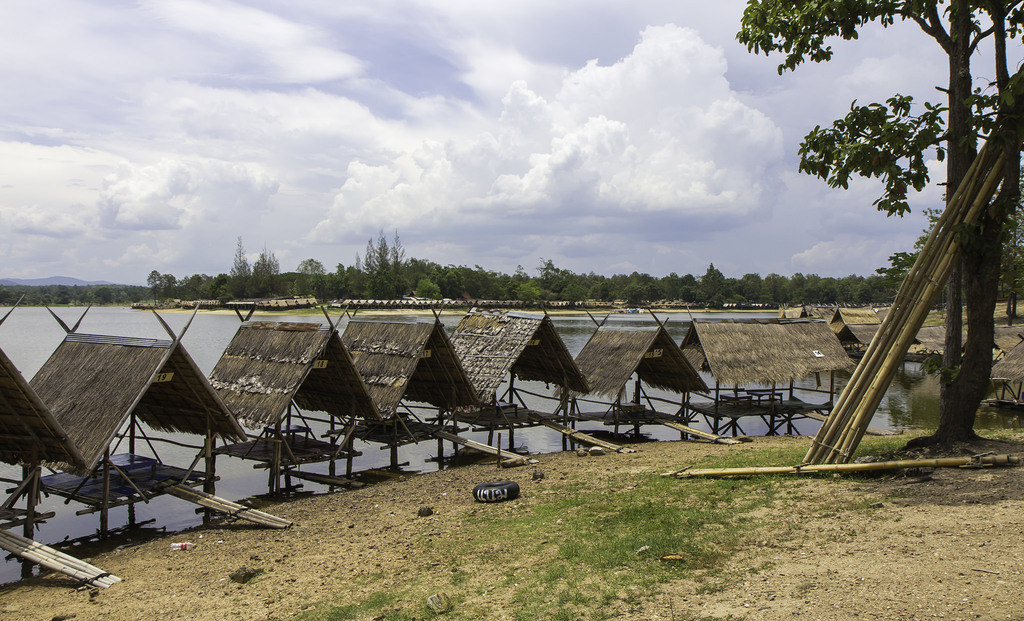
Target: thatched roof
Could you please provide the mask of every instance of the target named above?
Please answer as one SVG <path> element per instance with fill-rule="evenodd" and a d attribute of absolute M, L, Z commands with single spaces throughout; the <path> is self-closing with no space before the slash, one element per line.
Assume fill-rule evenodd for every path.
<path fill-rule="evenodd" d="M 576 357 L 576 363 L 586 376 L 592 393 L 612 397 L 618 395 L 634 373 L 645 383 L 653 387 L 679 393 L 694 391 L 706 391 L 707 387 L 695 369 L 683 355 L 681 349 L 661 325 L 651 329 L 617 330 L 607 326 L 599 327 Z"/>
<path fill-rule="evenodd" d="M 998 380 L 1003 380 L 1011 382 L 1020 382 L 1024 381 L 1024 348 L 1019 344 L 1008 351 L 1005 356 L 994 364 L 991 371 L 991 379 Z"/>
<path fill-rule="evenodd" d="M 88 335 L 70 333 L 29 383 L 81 452 L 89 469 L 95 466 L 118 432 L 132 414 L 154 430 L 206 435 L 208 428 L 226 440 L 244 440 L 245 433 L 180 343 L 162 340 Z"/>
<path fill-rule="evenodd" d="M 1014 349 L 1024 338 L 1024 325 L 1006 326 L 996 325 L 994 332 L 994 342 L 996 348 L 1005 353 Z"/>
<path fill-rule="evenodd" d="M 767 319 L 740 321 L 727 320 L 709 321 L 694 321 L 682 345 L 684 353 L 696 367 L 709 371 L 720 384 L 739 385 L 750 383 L 769 384 L 781 384 L 822 371 L 845 370 L 854 368 L 854 364 L 826 323 L 814 320 L 781 321 Z"/>
<path fill-rule="evenodd" d="M 864 346 L 868 346 L 874 337 L 880 327 L 880 324 L 853 324 L 849 325 L 843 325 L 836 335 L 843 344 L 859 344 Z"/>
<path fill-rule="evenodd" d="M 945 326 L 927 326 L 919 329 L 916 338 L 918 344 L 910 349 L 912 351 L 925 352 L 940 352 L 944 351 L 945 341 Z"/>
<path fill-rule="evenodd" d="M 778 319 L 796 319 L 805 318 L 809 316 L 806 306 L 800 305 L 801 306 L 787 307 L 780 307 L 778 315 Z"/>
<path fill-rule="evenodd" d="M 28 465 L 34 462 L 47 462 L 69 470 L 85 471 L 86 465 L 80 452 L 5 353 L 0 349 L 0 462 Z"/>
<path fill-rule="evenodd" d="M 450 338 L 461 363 L 479 396 L 486 399 L 493 395 L 508 373 L 519 379 L 545 382 L 583 393 L 588 391 L 586 380 L 547 315 L 531 315 L 501 311 L 491 312 L 470 311 L 460 322 Z"/>
<path fill-rule="evenodd" d="M 239 328 L 210 375 L 210 383 L 238 419 L 253 427 L 276 424 L 283 419 L 293 399 L 300 408 L 325 412 L 337 418 L 353 417 L 379 419 L 380 415 L 337 332 L 318 323 L 306 322 L 245 322 Z"/>
<path fill-rule="evenodd" d="M 836 308 L 832 316 L 830 323 L 833 331 L 838 334 L 842 330 L 843 326 L 860 325 L 879 325 L 881 320 L 876 312 L 871 308 Z"/>
<path fill-rule="evenodd" d="M 836 308 L 830 322 L 830 327 L 843 344 L 861 344 L 866 346 L 870 343 L 881 323 L 879 316 L 872 308 Z"/>
<path fill-rule="evenodd" d="M 458 407 L 470 407 L 479 405 L 478 397 L 461 365 L 449 339 L 440 323 L 408 323 L 361 321 L 351 321 L 341 337 L 382 416 L 389 418 L 394 416 L 400 403 L 405 400 L 427 403 L 448 411 Z"/>

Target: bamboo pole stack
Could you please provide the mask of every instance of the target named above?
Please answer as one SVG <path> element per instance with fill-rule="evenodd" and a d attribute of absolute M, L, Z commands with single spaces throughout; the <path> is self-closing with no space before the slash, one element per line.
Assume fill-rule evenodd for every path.
<path fill-rule="evenodd" d="M 86 562 L 39 543 L 6 530 L 0 530 L 0 548 L 47 568 L 59 572 L 95 586 L 106 588 L 122 580 L 118 577 Z"/>
<path fill-rule="evenodd" d="M 976 221 L 997 189 L 1004 160 L 1003 149 L 986 145 L 978 155 L 923 246 L 917 260 L 902 283 L 893 305 L 814 440 L 804 460 L 804 464 L 847 463 L 858 446 L 876 409 L 958 258 L 960 246 L 958 231 L 963 224 Z"/>

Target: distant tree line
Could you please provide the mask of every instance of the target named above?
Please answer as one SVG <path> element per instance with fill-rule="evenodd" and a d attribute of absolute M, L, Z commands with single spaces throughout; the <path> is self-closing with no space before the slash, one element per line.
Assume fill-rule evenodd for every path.
<path fill-rule="evenodd" d="M 535 303 L 558 300 L 578 303 L 590 300 L 605 302 L 622 301 L 634 307 L 658 301 L 672 301 L 712 308 L 734 305 L 879 304 L 890 302 L 899 284 L 899 275 L 892 270 L 866 277 L 852 275 L 840 278 L 797 273 L 790 276 L 748 273 L 738 278 L 727 277 L 711 263 L 702 275 L 671 273 L 660 278 L 639 272 L 609 276 L 591 273 L 581 274 L 556 266 L 551 259 L 543 259 L 533 275 L 519 265 L 513 274 L 491 271 L 477 265 L 471 267 L 439 264 L 425 259 L 407 258 L 397 234 L 389 241 L 381 231 L 377 239 L 368 241 L 364 254 L 356 256 L 352 266 L 338 265 L 328 272 L 320 261 L 311 258 L 301 261 L 294 272 L 281 272 L 275 255 L 265 247 L 251 265 L 239 237 L 230 271 L 216 275 L 195 274 L 179 278 L 152 270 L 145 286 L 104 285 L 96 286 L 0 287 L 0 304 L 11 305 L 26 293 L 24 304 L 127 304 L 144 301 L 161 302 L 169 300 L 215 300 L 223 304 L 231 300 L 295 296 L 314 296 L 320 301 L 351 299 L 393 299 L 408 296 L 426 298 L 514 300 Z"/>
<path fill-rule="evenodd" d="M 787 277 L 773 273 L 763 277 L 752 272 L 736 279 L 727 277 L 711 263 L 702 276 L 670 274 L 659 278 L 636 272 L 626 275 L 578 274 L 555 265 L 551 259 L 543 259 L 533 276 L 520 266 L 511 274 L 491 271 L 477 265 L 472 267 L 441 264 L 407 256 L 397 233 L 389 241 L 382 230 L 376 240 L 368 240 L 365 252 L 348 265 L 339 264 L 329 272 L 320 261 L 311 258 L 301 261 L 294 272 L 281 272 L 274 253 L 264 248 L 250 266 L 241 238 L 237 242 L 231 271 L 214 276 L 196 275 L 179 278 L 154 271 L 149 276 L 150 299 L 209 299 L 224 302 L 235 299 L 293 296 L 313 296 L 322 301 L 349 299 L 393 299 L 408 296 L 432 299 L 486 299 L 534 302 L 559 300 L 572 302 L 621 300 L 633 306 L 663 300 L 677 301 L 697 306 L 815 304 L 870 304 L 890 301 L 899 283 L 880 274 L 867 277 L 853 275 L 839 278 L 797 273 Z"/>
<path fill-rule="evenodd" d="M 94 305 L 125 305 L 146 300 L 151 297 L 151 290 L 144 286 L 122 285 L 85 285 L 81 286 L 53 285 L 37 286 L 14 285 L 10 286 L 0 286 L 0 306 L 12 306 L 20 300 L 23 306 Z"/>

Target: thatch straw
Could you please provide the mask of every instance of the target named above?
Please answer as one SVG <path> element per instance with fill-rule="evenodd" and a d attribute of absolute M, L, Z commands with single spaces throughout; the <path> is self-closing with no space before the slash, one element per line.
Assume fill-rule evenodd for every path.
<path fill-rule="evenodd" d="M 778 314 L 778 319 L 796 319 L 803 318 L 807 316 L 806 312 L 803 306 L 797 306 L 799 307 L 780 308 Z"/>
<path fill-rule="evenodd" d="M 46 462 L 58 465 L 64 469 L 82 472 L 86 471 L 86 464 L 79 450 L 70 440 L 57 421 L 4 352 L 0 349 L 0 462 L 30 466 L 40 462 Z"/>
<path fill-rule="evenodd" d="M 317 323 L 279 322 L 246 322 L 241 325 L 210 375 L 210 383 L 239 420 L 253 427 L 277 424 L 285 416 L 292 400 L 303 409 L 325 412 L 335 417 L 381 418 L 337 333 Z"/>
<path fill-rule="evenodd" d="M 831 326 L 841 342 L 845 345 L 857 345 L 868 346 L 879 328 L 879 324 L 851 324 L 849 325 L 842 325 L 839 331 L 835 332 L 835 325 Z"/>
<path fill-rule="evenodd" d="M 837 308 L 834 313 L 830 322 L 833 326 L 837 324 L 846 325 L 879 325 L 881 320 L 875 310 L 871 308 Z"/>
<path fill-rule="evenodd" d="M 1014 326 L 996 326 L 994 336 L 994 345 L 999 351 L 999 353 L 1004 355 L 1015 348 L 1024 338 L 1024 325 L 1018 325 Z"/>
<path fill-rule="evenodd" d="M 586 381 L 548 316 L 506 312 L 489 312 L 471 311 L 460 322 L 450 338 L 453 346 L 478 395 L 485 399 L 495 394 L 500 384 L 509 374 L 523 380 L 544 382 L 585 394 L 588 389 Z"/>
<path fill-rule="evenodd" d="M 652 329 L 618 330 L 605 326 L 598 328 L 576 358 L 576 363 L 586 376 L 592 393 L 609 397 L 616 397 L 635 372 L 642 382 L 653 387 L 679 393 L 709 390 L 702 379 L 664 328 L 660 326 Z"/>
<path fill-rule="evenodd" d="M 916 336 L 916 344 L 909 350 L 914 352 L 943 353 L 945 345 L 945 326 L 928 326 L 919 329 Z M 966 336 L 965 332 L 962 336 Z"/>
<path fill-rule="evenodd" d="M 691 360 L 703 359 L 702 368 L 708 370 L 719 383 L 728 385 L 761 384 L 781 384 L 820 372 L 852 369 L 854 364 L 825 322 L 813 320 L 781 321 L 768 319 L 739 321 L 727 320 L 694 322 L 682 345 L 684 351 Z"/>
<path fill-rule="evenodd" d="M 180 343 L 159 340 L 85 335 L 70 333 L 29 383 L 81 452 L 89 469 L 95 466 L 118 432 L 132 414 L 154 430 L 205 435 L 209 430 L 227 440 L 244 440 L 245 433 Z"/>
<path fill-rule="evenodd" d="M 345 347 L 351 354 L 353 361 L 381 415 L 386 418 L 394 416 L 400 403 L 405 400 L 427 403 L 449 412 L 456 407 L 469 407 L 479 405 L 478 397 L 461 365 L 447 336 L 440 323 L 413 323 L 350 321 L 341 339 Z"/>
<path fill-rule="evenodd" d="M 1024 348 L 1019 344 L 1012 349 L 1000 360 L 994 364 L 991 373 L 991 379 L 1012 382 L 1024 382 Z"/>

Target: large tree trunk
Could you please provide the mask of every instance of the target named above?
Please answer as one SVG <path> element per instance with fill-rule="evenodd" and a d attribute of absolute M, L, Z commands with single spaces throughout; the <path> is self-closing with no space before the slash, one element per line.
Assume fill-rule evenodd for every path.
<path fill-rule="evenodd" d="M 1001 226 L 998 219 L 987 213 L 980 221 L 981 228 L 976 238 L 967 243 L 963 262 L 967 307 L 967 339 L 958 371 L 949 383 L 944 384 L 943 399 L 938 428 L 935 434 L 928 439 L 932 442 L 948 444 L 957 441 L 966 441 L 978 438 L 974 431 L 977 408 L 989 389 L 994 337 L 994 315 L 997 295 L 1000 263 L 999 256 L 1000 250 L 999 237 Z"/>
<path fill-rule="evenodd" d="M 970 46 L 970 10 L 966 0 L 954 0 L 951 6 L 953 17 L 950 26 L 951 43 L 948 49 L 949 67 L 947 161 L 947 201 L 964 178 L 976 154 L 974 142 L 967 137 L 971 135 L 971 110 L 964 102 L 971 93 Z M 940 389 L 939 429 L 934 437 L 921 439 L 916 443 L 930 443 L 937 440 L 966 439 L 973 437 L 973 426 L 977 403 L 972 407 L 966 394 L 974 394 L 961 385 L 960 374 L 956 372 L 964 362 L 962 358 L 962 282 L 965 271 L 969 287 L 973 287 L 977 265 L 964 260 L 953 270 L 947 290 L 946 331 L 942 365 L 947 371 L 942 374 Z M 967 298 L 969 309 L 974 300 L 969 290 Z"/>
<path fill-rule="evenodd" d="M 1013 212 L 1020 200 L 1020 136 L 1009 127 L 1015 127 L 1017 122 L 1010 122 L 989 139 L 999 141 L 1006 155 L 1000 192 L 973 230 L 962 232 L 963 265 L 966 289 L 967 315 L 967 344 L 961 360 L 944 359 L 944 366 L 957 371 L 948 380 L 944 379 L 941 392 L 939 426 L 933 437 L 915 439 L 911 444 L 946 443 L 977 438 L 974 428 L 977 409 L 989 389 L 994 341 L 994 319 L 1000 273 L 1002 232 L 1007 216 Z M 964 110 L 953 102 L 963 102 L 964 77 L 969 84 L 969 61 L 959 54 L 969 36 L 956 36 L 961 23 L 957 13 L 966 13 L 966 1 L 958 0 L 953 3 L 954 16 L 951 34 L 962 42 L 956 44 L 957 52 L 950 54 L 950 121 L 949 154 L 950 188 L 955 187 L 953 171 L 953 159 L 964 155 L 956 146 L 956 136 L 967 135 L 954 133 L 954 122 L 959 123 Z M 1009 82 L 1006 54 L 1005 14 L 996 5 L 993 9 L 994 39 L 998 90 L 1003 93 Z M 1009 110 L 1000 110 L 1002 120 L 1012 119 L 1021 113 L 1019 101 Z M 951 326 L 947 322 L 947 344 L 951 338 Z"/>

